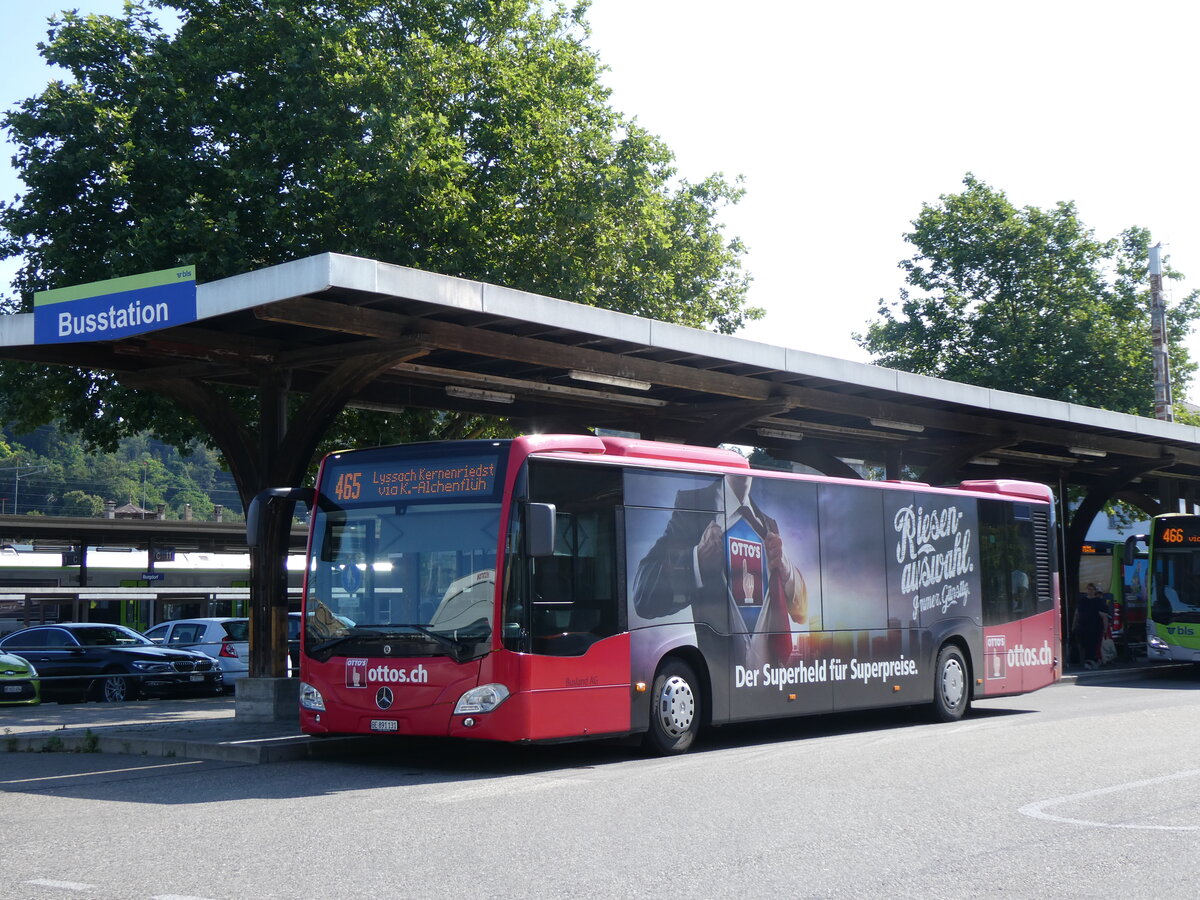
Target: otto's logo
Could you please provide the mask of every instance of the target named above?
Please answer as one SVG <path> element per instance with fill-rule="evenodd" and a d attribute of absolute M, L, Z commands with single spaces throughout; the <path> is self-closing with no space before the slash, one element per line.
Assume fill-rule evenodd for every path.
<path fill-rule="evenodd" d="M 985 665 L 987 677 L 993 680 L 1001 680 L 1007 678 L 1007 642 L 1006 635 L 987 635 L 986 640 L 986 656 L 989 661 Z"/>
<path fill-rule="evenodd" d="M 367 670 L 368 660 L 361 658 L 347 658 L 345 661 L 345 686 L 348 688 L 365 688 L 367 685 Z"/>
<path fill-rule="evenodd" d="M 761 559 L 762 548 L 761 544 L 733 539 L 730 542 L 730 547 L 731 553 L 735 556 L 753 559 Z"/>

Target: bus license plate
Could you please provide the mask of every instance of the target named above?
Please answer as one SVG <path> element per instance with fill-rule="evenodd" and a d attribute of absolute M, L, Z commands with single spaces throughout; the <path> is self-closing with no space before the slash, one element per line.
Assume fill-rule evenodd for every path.
<path fill-rule="evenodd" d="M 394 720 L 371 720 L 370 725 L 371 731 L 390 732 L 394 732 L 398 731 L 398 721 Z"/>
<path fill-rule="evenodd" d="M 189 677 L 191 682 L 202 682 L 205 677 L 201 674 L 191 674 Z"/>

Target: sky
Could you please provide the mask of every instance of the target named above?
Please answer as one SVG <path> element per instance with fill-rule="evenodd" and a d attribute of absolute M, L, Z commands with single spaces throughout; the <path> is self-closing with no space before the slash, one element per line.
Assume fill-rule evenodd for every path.
<path fill-rule="evenodd" d="M 1109 0 L 820 2 L 809 0 L 592 0 L 592 47 L 606 65 L 613 106 L 662 139 L 674 153 L 679 175 L 695 182 L 714 172 L 744 179 L 745 198 L 724 214 L 725 229 L 748 245 L 744 264 L 754 278 L 748 302 L 767 311 L 740 336 L 857 361 L 869 360 L 852 338 L 876 318 L 879 300 L 895 301 L 904 280 L 897 263 L 912 250 L 902 239 L 924 204 L 959 190 L 968 171 L 1008 196 L 1015 205 L 1048 208 L 1060 201 L 1075 201 L 1081 220 L 1103 240 L 1133 226 L 1147 227 L 1188 281 L 1167 285 L 1168 303 L 1200 285 L 1200 168 L 1196 163 L 1194 38 L 1200 31 L 1200 4 L 1165 0 L 1138 10 Z M 6 6 L 0 41 L 0 109 L 44 88 L 51 73 L 35 51 L 49 15 L 66 6 L 85 12 L 116 13 L 121 0 L 21 0 Z M 0 164 L 0 198 L 11 199 L 20 186 L 8 165 Z M 1200 359 L 1200 334 L 1187 339 L 1193 358 Z M 14 267 L 0 263 L 0 281 L 8 283 Z"/>

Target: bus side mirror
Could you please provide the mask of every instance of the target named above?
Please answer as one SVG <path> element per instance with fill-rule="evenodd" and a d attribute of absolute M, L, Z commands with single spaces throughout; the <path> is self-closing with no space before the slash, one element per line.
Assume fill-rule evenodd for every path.
<path fill-rule="evenodd" d="M 1137 545 L 1139 541 L 1148 544 L 1149 540 L 1148 535 L 1132 535 L 1124 542 L 1123 563 L 1125 566 L 1133 565 L 1136 559 L 1136 555 Z"/>
<path fill-rule="evenodd" d="M 276 499 L 282 499 L 293 502 L 304 502 L 310 510 L 315 501 L 315 490 L 311 488 L 270 488 L 262 491 L 253 498 L 247 510 L 246 520 L 247 532 L 247 545 L 252 548 L 256 547 L 261 543 L 262 515 L 262 506 Z"/>
<path fill-rule="evenodd" d="M 544 557 L 553 555 L 556 535 L 556 505 L 541 503 L 528 503 L 526 507 L 526 549 L 530 557 Z"/>

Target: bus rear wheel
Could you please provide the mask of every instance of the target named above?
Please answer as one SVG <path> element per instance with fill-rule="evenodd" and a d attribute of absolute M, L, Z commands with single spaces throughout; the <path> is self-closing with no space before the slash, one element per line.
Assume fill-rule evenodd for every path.
<path fill-rule="evenodd" d="M 702 709 L 699 683 L 690 665 L 678 659 L 669 659 L 660 667 L 653 684 L 649 727 L 644 740 L 644 748 L 659 755 L 684 753 L 692 746 L 700 726 Z"/>
<path fill-rule="evenodd" d="M 932 705 L 933 719 L 940 722 L 951 722 L 961 719 L 969 706 L 970 694 L 969 672 L 963 654 L 957 646 L 949 644 L 940 649 L 935 667 L 934 699 Z"/>

